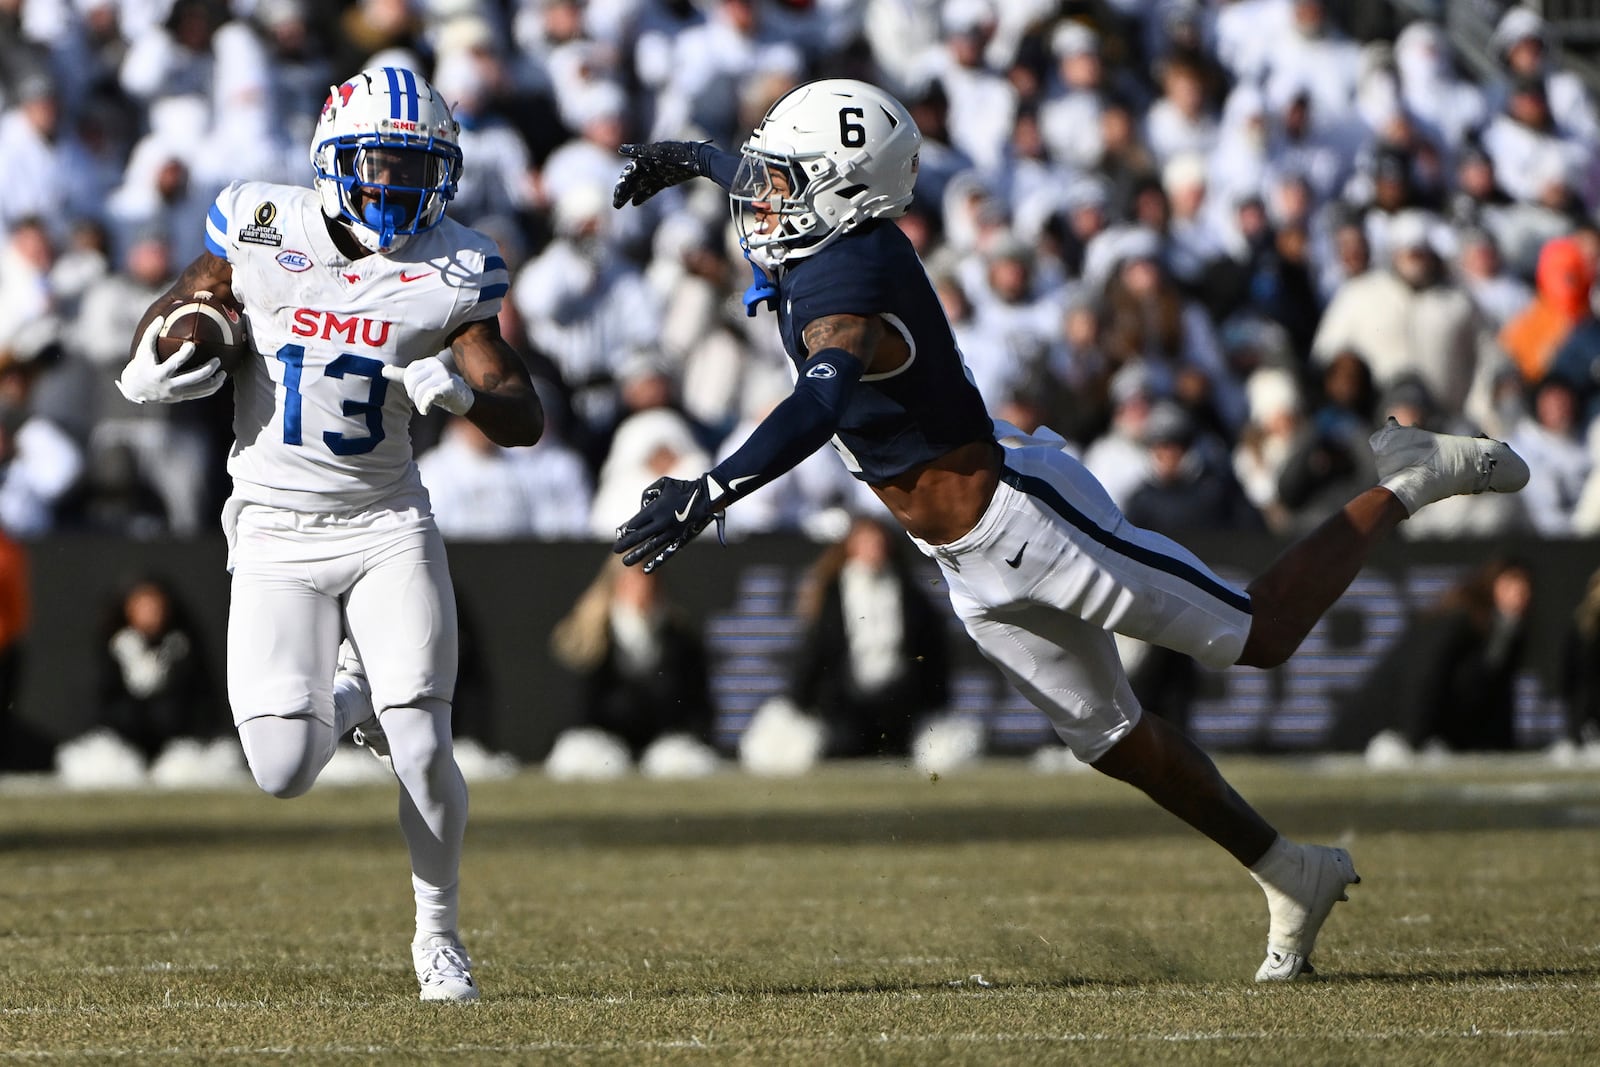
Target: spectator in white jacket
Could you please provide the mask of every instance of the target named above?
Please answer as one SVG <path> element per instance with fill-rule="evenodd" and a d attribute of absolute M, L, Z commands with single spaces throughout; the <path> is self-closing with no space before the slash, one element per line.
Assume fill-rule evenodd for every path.
<path fill-rule="evenodd" d="M 558 439 L 548 435 L 532 448 L 507 449 L 494 444 L 476 425 L 462 417 L 451 418 L 440 442 L 416 461 L 442 535 L 456 540 L 493 540 L 530 538 L 546 540 L 587 537 L 592 490 L 581 457 Z"/>
<path fill-rule="evenodd" d="M 46 320 L 36 320 L 29 329 L 0 346 L 0 530 L 13 537 L 26 538 L 49 534 L 56 524 L 56 507 L 81 478 L 84 468 L 83 453 L 77 442 L 56 423 L 32 410 L 31 394 L 41 366 L 55 340 Z"/>
<path fill-rule="evenodd" d="M 1552 377 L 1544 379 L 1533 391 L 1530 414 L 1518 423 L 1506 440 L 1527 461 L 1531 475 L 1521 499 L 1536 532 L 1543 537 L 1574 537 L 1574 512 L 1592 469 L 1592 457 L 1586 444 L 1575 389 L 1564 380 Z"/>
<path fill-rule="evenodd" d="M 671 76 L 658 98 L 651 139 L 673 139 L 687 136 L 708 137 L 719 144 L 727 144 L 737 135 L 739 86 L 759 72 L 786 72 L 798 76 L 803 68 L 803 54 L 795 44 L 784 38 L 756 0 L 712 0 L 702 6 L 707 10 L 706 22 L 683 29 L 673 44 Z"/>
<path fill-rule="evenodd" d="M 690 424 L 681 414 L 667 407 L 655 407 L 628 415 L 618 426 L 600 473 L 590 514 L 590 531 L 596 537 L 609 539 L 615 536 L 617 528 L 638 510 L 641 490 L 660 477 L 691 478 L 711 465 L 711 458 L 698 442 Z"/>
<path fill-rule="evenodd" d="M 38 72 L 24 77 L 18 86 L 15 107 L 0 111 L 0 158 L 5 161 L 5 180 L 0 183 L 0 241 L 24 218 L 40 218 L 55 226 L 65 217 L 71 189 L 77 176 L 68 169 L 69 157 L 62 142 L 63 124 L 54 85 L 46 73 Z"/>
<path fill-rule="evenodd" d="M 1592 97 L 1579 75 L 1570 70 L 1560 69 L 1553 54 L 1555 49 L 1549 26 L 1539 14 L 1525 6 L 1510 6 L 1497 25 L 1490 43 L 1496 57 L 1501 62 L 1509 84 L 1520 78 L 1537 78 L 1543 82 L 1554 122 L 1564 133 L 1583 139 L 1593 140 L 1600 132 L 1600 125 Z M 1502 88 L 1495 106 L 1503 106 L 1506 89 Z"/>
<path fill-rule="evenodd" d="M 1437 221 L 1423 212 L 1405 211 L 1396 216 L 1389 229 L 1391 261 L 1348 280 L 1338 288 L 1322 318 L 1312 344 L 1313 359 L 1324 364 L 1344 349 L 1356 350 L 1369 364 L 1379 389 L 1384 389 L 1408 374 L 1420 377 L 1443 412 L 1453 416 L 1464 413 L 1481 361 L 1488 362 L 1497 350 L 1469 294 L 1445 275 L 1431 232 Z"/>
<path fill-rule="evenodd" d="M 623 257 L 607 237 L 606 226 L 612 213 L 604 190 L 584 185 L 573 187 L 555 206 L 556 239 L 518 272 L 509 296 L 526 323 L 530 340 L 556 363 L 566 387 L 572 392 L 574 411 L 590 431 L 601 431 L 615 420 L 617 413 L 614 379 L 628 353 L 653 342 L 659 329 L 659 308 L 642 274 Z"/>
<path fill-rule="evenodd" d="M 1545 81 L 1538 78 L 1522 78 L 1512 85 L 1504 107 L 1483 132 L 1482 143 L 1493 164 L 1496 180 L 1512 198 L 1561 210 L 1571 206 L 1573 194 L 1587 191 L 1596 158 L 1590 142 L 1564 131 L 1555 120 Z"/>

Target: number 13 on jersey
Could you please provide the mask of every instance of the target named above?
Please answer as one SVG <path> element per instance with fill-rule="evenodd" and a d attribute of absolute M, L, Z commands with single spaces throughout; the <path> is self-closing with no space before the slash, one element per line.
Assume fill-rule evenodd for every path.
<path fill-rule="evenodd" d="M 352 377 L 368 379 L 368 390 L 366 400 L 348 399 L 342 400 L 341 411 L 346 417 L 363 420 L 367 432 L 363 435 L 326 430 L 322 435 L 323 441 L 334 454 L 342 456 L 358 455 L 372 451 L 384 439 L 383 410 L 389 382 L 403 380 L 403 368 L 388 365 L 375 358 L 348 353 L 342 353 L 328 363 L 322 374 L 325 378 L 343 379 Z M 302 401 L 301 382 L 306 353 L 305 345 L 285 344 L 277 350 L 274 357 L 285 365 L 284 383 L 283 441 L 289 445 L 302 446 Z"/>

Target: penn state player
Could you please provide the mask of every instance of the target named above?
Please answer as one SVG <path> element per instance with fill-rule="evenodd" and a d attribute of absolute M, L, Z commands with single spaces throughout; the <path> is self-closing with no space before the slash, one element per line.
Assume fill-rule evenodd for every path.
<path fill-rule="evenodd" d="M 543 412 L 520 358 L 500 337 L 496 318 L 509 277 L 491 239 L 444 216 L 462 168 L 457 123 L 435 89 L 410 70 L 374 67 L 332 88 L 310 146 L 315 188 L 238 181 L 219 194 L 206 220 L 206 249 L 145 313 L 118 386 L 134 403 L 175 402 L 212 394 L 227 380 L 216 359 L 184 371 L 188 350 L 157 363 L 153 346 L 169 299 L 203 289 L 241 301 L 255 353 L 235 373 L 234 441 L 228 464 L 234 487 L 223 514 L 232 581 L 228 642 L 228 693 L 248 764 L 260 789 L 283 799 L 305 793 L 351 727 L 391 766 L 400 783 L 399 818 L 410 856 L 417 917 L 413 957 L 423 1000 L 468 1001 L 479 995 L 458 931 L 458 876 L 468 803 L 466 786 L 453 754 L 450 719 L 457 664 L 455 601 L 443 546 L 412 456 L 410 415 L 436 406 L 467 417 L 501 446 L 533 445 L 543 431 Z M 456 371 L 436 357 L 449 348 Z"/>
<path fill-rule="evenodd" d="M 640 204 L 665 187 L 705 175 L 730 191 L 732 214 L 757 277 L 746 303 L 770 301 L 797 375 L 795 389 L 730 457 L 696 481 L 663 478 L 644 490 L 641 510 L 620 529 L 614 547 L 628 565 L 660 566 L 733 502 L 765 484 L 830 439 L 850 470 L 865 480 L 944 575 L 955 610 L 980 649 L 1045 713 L 1074 754 L 1107 775 L 1132 784 L 1227 850 L 1255 876 L 1270 904 L 1267 953 L 1256 980 L 1291 980 L 1311 970 L 1309 958 L 1324 919 L 1358 877 L 1346 851 L 1285 839 L 1238 795 L 1198 746 L 1157 717 L 1141 715 L 1113 645 L 1112 631 L 1177 649 L 1212 667 L 1281 664 L 1351 581 L 1377 542 L 1422 505 L 1458 493 L 1518 490 L 1527 480 L 1526 464 L 1501 442 L 1439 435 L 1391 424 L 1372 437 L 1382 481 L 1294 546 L 1243 591 L 1226 584 L 1181 545 L 1128 524 L 1098 482 L 1046 432 L 1031 437 L 990 420 L 964 369 L 938 300 L 909 242 L 892 222 L 911 202 L 921 136 L 903 105 L 873 85 L 831 79 L 802 85 L 774 104 L 737 156 L 683 141 L 628 146 L 613 205 Z"/>

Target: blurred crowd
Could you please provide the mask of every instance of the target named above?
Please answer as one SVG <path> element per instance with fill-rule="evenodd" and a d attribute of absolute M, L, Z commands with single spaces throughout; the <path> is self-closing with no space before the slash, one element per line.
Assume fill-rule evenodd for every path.
<path fill-rule="evenodd" d="M 128 405 L 110 386 L 140 313 L 201 248 L 208 202 L 231 179 L 308 183 L 311 128 L 330 84 L 375 63 L 417 68 L 455 105 L 467 167 L 451 215 L 494 236 L 515 274 L 500 324 L 532 369 L 552 417 L 548 438 L 532 449 L 501 451 L 464 420 L 419 419 L 413 429 L 441 528 L 452 538 L 608 538 L 657 475 L 695 476 L 734 446 L 789 387 L 790 371 L 769 324 L 746 316 L 739 295 L 748 282 L 718 188 L 701 181 L 617 212 L 609 201 L 624 141 L 705 138 L 734 151 L 774 98 L 814 76 L 856 76 L 888 87 L 911 107 L 925 138 L 915 204 L 900 224 L 922 252 L 974 377 L 997 419 L 1059 432 L 1139 524 L 1170 532 L 1212 528 L 1292 532 L 1317 521 L 1373 478 L 1365 437 L 1386 418 L 1509 438 L 1535 471 L 1524 494 L 1452 499 L 1404 526 L 1413 538 L 1529 532 L 1560 538 L 1599 531 L 1600 330 L 1590 296 L 1600 249 L 1600 126 L 1591 89 L 1563 64 L 1559 40 L 1530 8 L 1469 0 L 1492 23 L 1497 78 L 1467 77 L 1442 27 L 1380 0 L 472 0 L 0 0 L 0 504 L 0 529 L 22 539 L 73 528 L 143 537 L 208 531 L 224 494 L 230 394 L 172 407 Z M 823 453 L 731 512 L 729 535 L 788 529 L 831 540 L 876 503 Z"/>

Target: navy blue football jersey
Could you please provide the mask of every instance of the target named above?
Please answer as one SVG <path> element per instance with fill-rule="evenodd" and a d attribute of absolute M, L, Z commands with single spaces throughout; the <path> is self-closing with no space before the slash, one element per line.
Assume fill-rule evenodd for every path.
<path fill-rule="evenodd" d="M 973 441 L 993 438 L 992 422 L 979 393 L 968 376 L 937 295 L 909 239 L 891 222 L 873 221 L 813 255 L 787 265 L 777 282 L 777 307 L 782 344 L 798 368 L 810 357 L 801 338 L 807 324 L 829 315 L 879 316 L 905 339 L 912 356 L 893 372 L 865 375 L 850 397 L 833 443 L 854 475 L 869 483 L 885 481 Z"/>

